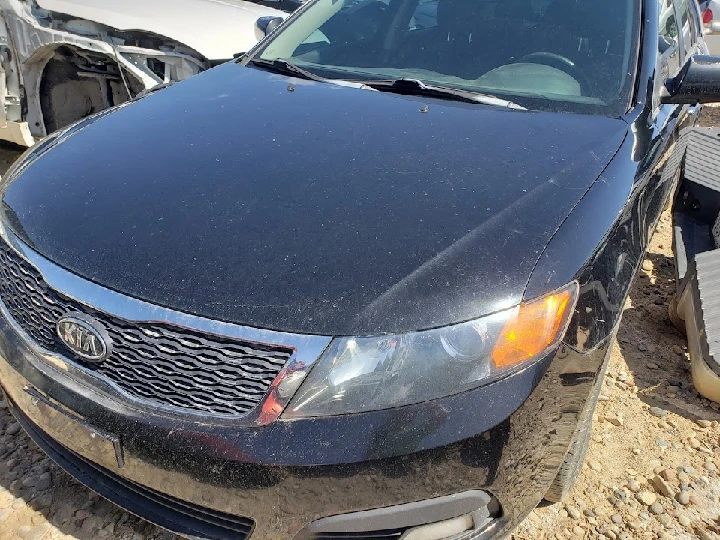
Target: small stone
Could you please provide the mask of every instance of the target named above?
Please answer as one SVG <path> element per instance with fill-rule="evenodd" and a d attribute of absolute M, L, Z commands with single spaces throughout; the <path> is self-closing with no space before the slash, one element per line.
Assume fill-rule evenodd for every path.
<path fill-rule="evenodd" d="M 705 463 L 705 469 L 712 472 L 716 472 L 717 471 L 717 467 L 712 460 L 708 458 Z"/>
<path fill-rule="evenodd" d="M 666 527 L 670 526 L 670 525 L 672 521 L 671 517 L 666 513 L 662 513 L 657 516 L 658 521 L 664 526 Z"/>
<path fill-rule="evenodd" d="M 664 417 L 667 415 L 667 411 L 661 408 L 657 407 L 650 407 L 649 410 L 650 414 L 657 417 Z"/>
<path fill-rule="evenodd" d="M 639 351 L 644 352 L 646 352 L 648 349 L 647 345 L 643 344 L 645 343 L 639 343 L 637 347 Z M 646 263 L 643 263 L 643 267 L 645 264 Z"/>
<path fill-rule="evenodd" d="M 674 353 L 678 355 L 683 355 L 684 353 L 683 349 L 679 346 L 678 345 L 674 345 L 672 348 Z"/>
<path fill-rule="evenodd" d="M 682 490 L 677 496 L 677 500 L 680 504 L 685 505 L 689 504 L 690 500 L 690 495 L 688 491 Z"/>
<path fill-rule="evenodd" d="M 697 425 L 703 428 L 707 428 L 711 427 L 712 423 L 711 421 L 701 419 L 696 421 Z"/>
<path fill-rule="evenodd" d="M 632 479 L 630 480 L 629 480 L 627 485 L 629 490 L 634 493 L 637 493 L 640 489 L 639 483 L 636 480 Z"/>
<path fill-rule="evenodd" d="M 678 523 L 684 527 L 688 527 L 690 525 L 691 521 L 688 517 L 684 515 L 680 515 L 678 518 Z"/>
<path fill-rule="evenodd" d="M 635 455 L 640 455 L 641 451 L 639 448 L 634 448 L 633 450 L 632 448 L 632 453 Z"/>
<path fill-rule="evenodd" d="M 33 504 L 36 508 L 40 509 L 44 509 L 50 507 L 52 503 L 52 494 L 45 494 L 33 500 Z"/>
<path fill-rule="evenodd" d="M 574 534 L 579 537 L 583 537 L 585 534 L 585 530 L 578 526 L 574 526 L 572 530 L 573 534 Z"/>
<path fill-rule="evenodd" d="M 589 464 L 590 469 L 594 471 L 601 471 L 602 469 L 601 464 L 596 460 L 590 460 L 588 464 Z"/>
<path fill-rule="evenodd" d="M 594 517 L 593 511 L 590 509 L 585 509 L 583 512 L 583 513 L 586 517 L 590 518 Z"/>
<path fill-rule="evenodd" d="M 645 505 L 648 506 L 652 505 L 657 499 L 657 497 L 655 494 L 648 491 L 643 491 L 637 495 L 637 499 Z"/>
<path fill-rule="evenodd" d="M 13 436 L 17 434 L 20 431 L 21 427 L 17 422 L 15 422 L 11 424 L 5 430 L 6 434 Z"/>
<path fill-rule="evenodd" d="M 673 497 L 674 491 L 670 485 L 660 476 L 656 475 L 652 480 L 652 484 L 659 493 L 666 497 Z"/>
<path fill-rule="evenodd" d="M 33 531 L 32 527 L 28 525 L 24 525 L 17 528 L 16 531 L 18 537 L 21 538 L 25 539 L 29 538 Z"/>
<path fill-rule="evenodd" d="M 679 471 L 681 472 L 678 472 L 677 477 L 678 481 L 682 484 L 689 484 L 690 480 L 690 478 L 688 474 L 683 471 Z"/>
<path fill-rule="evenodd" d="M 566 510 L 571 519 L 576 520 L 580 519 L 581 515 L 579 511 L 579 510 L 572 506 L 566 506 Z"/>
<path fill-rule="evenodd" d="M 664 511 L 663 505 L 656 501 L 650 506 L 650 510 L 653 514 L 658 515 L 663 513 Z"/>
<path fill-rule="evenodd" d="M 659 474 L 662 478 L 668 482 L 673 482 L 677 481 L 677 474 L 674 469 L 667 468 L 663 470 L 659 473 Z"/>
<path fill-rule="evenodd" d="M 42 491 L 49 489 L 51 487 L 52 479 L 50 472 L 45 472 L 39 476 L 36 485 L 36 489 Z"/>
<path fill-rule="evenodd" d="M 655 370 L 659 368 L 660 367 L 656 364 L 652 362 L 649 362 L 646 366 L 647 368 L 651 370 Z"/>
<path fill-rule="evenodd" d="M 608 415 L 601 418 L 603 419 L 603 420 L 613 425 L 618 427 L 623 426 L 624 422 L 624 421 L 621 415 Z"/>
<path fill-rule="evenodd" d="M 616 513 L 611 516 L 611 521 L 617 525 L 618 525 L 622 524 L 623 520 L 621 515 L 617 513 Z"/>
<path fill-rule="evenodd" d="M 27 476 L 29 477 L 24 478 L 21 484 L 25 487 L 31 487 L 35 486 L 37 482 L 37 478 L 32 476 Z"/>
<path fill-rule="evenodd" d="M 658 447 L 663 448 L 663 449 L 668 447 L 668 443 L 664 440 L 659 438 L 655 440 Z"/>
<path fill-rule="evenodd" d="M 701 447 L 701 443 L 695 438 L 693 437 L 688 440 L 690 447 L 696 450 L 700 448 Z"/>

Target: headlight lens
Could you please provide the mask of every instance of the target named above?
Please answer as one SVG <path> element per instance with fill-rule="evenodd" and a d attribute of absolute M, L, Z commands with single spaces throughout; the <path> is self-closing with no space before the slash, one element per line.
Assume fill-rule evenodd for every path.
<path fill-rule="evenodd" d="M 312 370 L 283 414 L 284 419 L 345 414 L 396 407 L 430 400 L 454 394 L 486 384 L 519 369 L 540 358 L 557 345 L 564 334 L 577 298 L 577 284 L 573 283 L 564 288 L 541 298 L 483 318 L 447 327 L 412 333 L 359 338 L 349 337 L 335 339 Z"/>

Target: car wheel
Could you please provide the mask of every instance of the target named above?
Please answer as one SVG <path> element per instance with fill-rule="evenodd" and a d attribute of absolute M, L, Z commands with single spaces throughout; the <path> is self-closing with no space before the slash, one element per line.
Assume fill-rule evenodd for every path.
<path fill-rule="evenodd" d="M 670 303 L 668 307 L 668 314 L 669 318 L 673 325 L 681 334 L 686 335 L 686 330 L 685 321 L 681 319 L 678 313 L 678 304 L 679 298 L 677 294 L 674 294 Z"/>
<path fill-rule="evenodd" d="M 592 430 L 593 416 L 598 400 L 609 361 L 610 354 L 615 338 L 615 333 L 608 341 L 609 345 L 602 365 L 601 372 L 593 390 L 589 405 L 584 411 L 573 440 L 566 456 L 552 484 L 544 496 L 544 500 L 553 503 L 561 502 L 570 494 L 578 478 L 587 453 Z"/>
<path fill-rule="evenodd" d="M 563 501 L 571 492 L 577 480 L 584 462 L 589 444 L 592 427 L 592 411 L 583 420 L 576 433 L 575 438 L 551 486 L 544 496 L 545 500 L 552 503 L 557 503 Z"/>

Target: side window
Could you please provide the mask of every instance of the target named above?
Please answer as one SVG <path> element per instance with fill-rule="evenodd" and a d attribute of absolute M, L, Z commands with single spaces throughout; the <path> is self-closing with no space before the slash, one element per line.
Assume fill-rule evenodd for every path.
<path fill-rule="evenodd" d="M 412 31 L 423 30 L 436 27 L 437 23 L 438 0 L 419 0 L 415 10 L 409 22 L 408 30 Z"/>
<path fill-rule="evenodd" d="M 351 48 L 348 52 L 360 54 L 367 51 L 367 44 L 375 39 L 387 13 L 389 0 L 346 0 L 342 8 L 299 45 L 292 55 L 298 57 L 327 46 Z"/>
<path fill-rule="evenodd" d="M 692 50 L 696 43 L 696 32 L 694 28 L 694 21 L 689 10 L 688 0 L 676 0 L 677 8 L 682 36 L 683 47 L 684 51 L 684 59 L 691 55 Z"/>
<path fill-rule="evenodd" d="M 659 0 L 660 13 L 659 36 L 658 44 L 661 57 L 661 70 L 663 79 L 675 76 L 679 71 L 681 66 L 678 25 L 672 0 Z"/>

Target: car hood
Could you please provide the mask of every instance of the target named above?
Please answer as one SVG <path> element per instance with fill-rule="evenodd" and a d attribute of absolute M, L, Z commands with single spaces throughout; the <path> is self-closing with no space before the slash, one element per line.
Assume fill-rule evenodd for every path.
<path fill-rule="evenodd" d="M 235 53 L 248 51 L 264 35 L 255 28 L 255 21 L 261 16 L 277 16 L 285 18 L 286 14 L 278 10 L 240 0 L 35 0 L 44 9 L 96 22 L 121 30 L 142 30 L 170 38 L 194 49 L 210 60 L 231 59 Z"/>
<path fill-rule="evenodd" d="M 174 309 L 241 324 L 304 333 L 340 335 L 411 331 L 466 320 L 519 303 L 532 270 L 547 242 L 619 148 L 628 127 L 623 121 L 600 117 L 518 111 L 481 105 L 424 99 L 289 78 L 229 63 L 149 96 L 86 127 L 44 153 L 4 188 L 3 219 L 34 249 L 68 270 L 112 289 Z"/>

